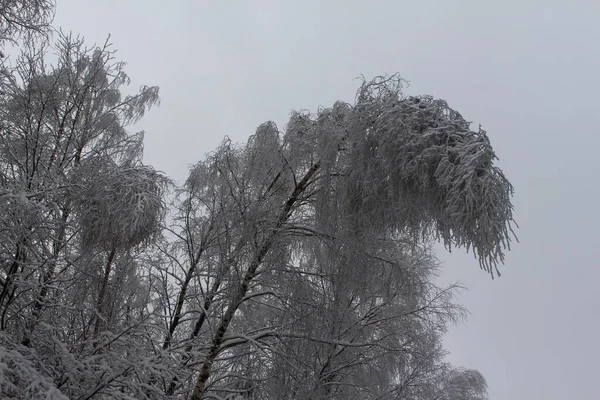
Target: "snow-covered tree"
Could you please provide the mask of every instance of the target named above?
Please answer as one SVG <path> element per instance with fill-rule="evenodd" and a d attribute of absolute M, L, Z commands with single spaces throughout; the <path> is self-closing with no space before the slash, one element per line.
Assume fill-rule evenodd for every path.
<path fill-rule="evenodd" d="M 119 285 L 118 279 L 125 279 L 142 291 L 145 284 L 136 270 L 139 266 L 130 253 L 158 233 L 164 207 L 162 196 L 167 180 L 151 168 L 141 164 L 143 132 L 131 134 L 125 130 L 158 101 L 158 87 L 142 87 L 138 94 L 124 96 L 121 91 L 129 82 L 123 63 L 115 61 L 110 45 L 87 49 L 82 39 L 61 34 L 53 44 L 31 42 L 12 66 L 6 68 L 9 77 L 0 100 L 0 209 L 5 218 L 1 221 L 0 276 L 0 326 L 15 343 L 21 343 L 25 353 L 56 366 L 54 379 L 60 382 L 60 375 L 68 372 L 68 358 L 84 362 L 82 351 L 91 338 L 88 333 L 91 322 L 95 336 L 105 329 L 110 320 L 125 331 L 131 331 L 131 326 L 115 319 L 116 315 L 131 315 L 135 310 L 124 311 L 108 300 L 124 295 L 130 299 L 122 306 L 141 308 L 146 306 L 132 300 L 142 293 L 128 293 L 130 288 Z M 54 65 L 47 64 L 45 55 L 54 50 L 58 60 Z M 85 390 L 74 378 L 61 384 Z"/>
<path fill-rule="evenodd" d="M 245 146 L 235 146 L 226 140 L 218 150 L 192 169 L 179 208 L 182 229 L 173 243 L 188 255 L 183 259 L 172 253 L 186 277 L 168 291 L 177 305 L 165 343 L 177 353 L 174 338 L 183 342 L 180 367 L 199 362 L 203 365 L 193 385 L 183 372 L 169 383 L 168 395 L 193 386 L 192 399 L 243 392 L 264 393 L 265 387 L 283 377 L 269 373 L 269 366 L 283 372 L 276 359 L 289 363 L 298 352 L 286 353 L 282 348 L 316 349 L 310 358 L 314 367 L 296 366 L 305 376 L 291 375 L 295 381 L 304 381 L 301 396 L 378 398 L 376 394 L 402 387 L 401 370 L 389 367 L 395 351 L 399 353 L 398 366 L 406 362 L 405 379 L 416 379 L 409 369 L 428 358 L 409 357 L 400 333 L 407 328 L 406 338 L 421 333 L 419 340 L 409 344 L 432 351 L 429 366 L 433 371 L 440 362 L 439 340 L 447 322 L 458 319 L 462 311 L 450 302 L 451 291 L 434 287 L 430 272 L 435 264 L 428 249 L 431 242 L 442 239 L 446 246 L 472 249 L 482 268 L 494 277 L 512 238 L 511 185 L 494 163 L 495 156 L 485 130 L 470 131 L 469 123 L 443 101 L 426 96 L 404 97 L 398 76 L 376 78 L 360 86 L 354 106 L 340 102 L 315 114 L 293 113 L 284 135 L 271 123 L 262 124 Z M 396 371 L 387 375 L 380 373 L 378 388 L 356 387 L 357 375 L 367 376 L 363 368 L 383 363 L 379 371 Z M 386 314 L 384 325 L 363 327 L 364 317 L 380 318 Z M 336 361 L 345 365 L 343 374 L 328 372 Z M 363 335 L 362 346 L 352 345 L 351 334 Z M 350 361 L 331 356 L 339 351 L 346 356 L 354 354 Z M 374 351 L 383 337 L 393 342 Z M 412 315 L 414 321 L 426 321 L 425 326 L 406 321 Z M 313 332 L 328 327 L 318 335 Z"/>
<path fill-rule="evenodd" d="M 46 34 L 50 29 L 50 24 L 53 18 L 54 14 L 55 5 L 53 0 L 3 0 L 0 6 L 0 49 L 6 41 L 16 42 L 20 36 L 29 36 L 33 34 Z"/>
<path fill-rule="evenodd" d="M 402 92 L 402 80 L 396 75 L 363 81 L 352 104 L 340 101 L 315 113 L 293 111 L 283 133 L 273 122 L 263 123 L 243 145 L 228 140 L 191 168 L 189 176 L 167 204 L 165 197 L 170 180 L 142 162 L 143 132 L 132 134 L 127 130 L 158 102 L 158 87 L 144 87 L 134 95 L 123 94 L 130 81 L 110 45 L 88 48 L 80 38 L 61 34 L 53 40 L 27 37 L 20 58 L 3 65 L 0 83 L 0 263 L 0 394 L 6 398 L 93 399 L 207 399 L 254 400 L 331 399 L 484 400 L 488 387 L 481 373 L 446 364 L 442 340 L 448 324 L 461 320 L 466 311 L 453 302 L 457 286 L 439 287 L 433 284 L 440 266 L 431 249 L 436 241 L 473 252 L 482 269 L 494 277 L 514 236 L 510 183 L 494 163 L 496 158 L 485 130 L 470 130 L 470 124 L 444 101 L 427 96 L 407 97 Z M 54 4 L 44 0 L 7 1 L 0 9 L 0 41 L 47 30 Z M 56 53 L 54 65 L 47 62 L 50 50 Z"/>

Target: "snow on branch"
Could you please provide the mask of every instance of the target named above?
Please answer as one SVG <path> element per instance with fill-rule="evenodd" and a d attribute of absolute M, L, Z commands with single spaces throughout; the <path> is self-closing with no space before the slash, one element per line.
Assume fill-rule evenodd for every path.
<path fill-rule="evenodd" d="M 166 178 L 148 166 L 126 167 L 118 166 L 110 161 L 106 162 L 95 160 L 81 167 L 76 179 L 78 183 L 74 198 L 79 217 L 81 232 L 82 242 L 85 247 L 98 246 L 109 248 L 129 248 L 141 243 L 154 235 L 157 231 L 164 212 L 164 207 L 162 195 L 167 182 Z"/>
<path fill-rule="evenodd" d="M 470 130 L 470 123 L 444 101 L 430 96 L 407 97 L 402 94 L 403 79 L 396 75 L 365 81 L 359 89 L 353 106 L 338 101 L 331 109 L 322 109 L 316 115 L 293 113 L 284 138 L 288 159 L 296 166 L 307 165 L 307 161 L 318 159 L 322 161 L 321 190 L 315 207 L 319 224 L 345 222 L 347 231 L 359 236 L 376 231 L 387 234 L 410 234 L 417 242 L 440 238 L 449 250 L 454 246 L 472 249 L 482 268 L 494 277 L 494 271 L 500 275 L 496 264 L 504 262 L 504 251 L 510 248 L 510 242 L 515 238 L 511 199 L 513 187 L 494 162 L 497 158 L 485 131 L 480 128 L 476 131 Z"/>

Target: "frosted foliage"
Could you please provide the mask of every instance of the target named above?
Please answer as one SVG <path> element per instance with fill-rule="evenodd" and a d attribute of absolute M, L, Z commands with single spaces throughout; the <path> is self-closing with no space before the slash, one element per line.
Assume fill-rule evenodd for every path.
<path fill-rule="evenodd" d="M 444 382 L 442 398 L 444 400 L 488 400 L 487 393 L 487 384 L 485 379 L 481 373 L 475 370 L 457 368 L 449 371 Z"/>
<path fill-rule="evenodd" d="M 0 334 L 0 394 L 2 394 L 2 398 L 29 399 L 64 400 L 69 399 L 56 388 L 51 379 L 43 375 L 40 371 L 40 366 L 36 365 L 12 346 L 10 341 Z M 29 349 L 23 348 L 27 353 L 32 351 Z"/>
<path fill-rule="evenodd" d="M 286 143 L 286 157 L 292 168 L 296 168 L 301 165 L 307 168 L 312 165 L 316 140 L 316 133 L 314 127 L 315 124 L 309 112 L 292 112 L 290 119 L 286 127 L 286 133 L 284 138 Z"/>
<path fill-rule="evenodd" d="M 283 167 L 284 161 L 281 154 L 279 133 L 276 125 L 272 122 L 267 122 L 258 127 L 256 133 L 248 139 L 247 150 L 249 171 L 252 176 L 251 181 L 255 184 L 260 184 L 276 177 L 281 171 Z"/>
<path fill-rule="evenodd" d="M 82 166 L 79 172 L 79 178 L 81 182 L 80 191 L 76 191 L 74 195 L 81 229 L 82 244 L 86 247 L 99 246 L 105 248 L 128 249 L 152 237 L 157 231 L 163 213 L 162 190 L 166 180 L 157 172 L 146 166 L 133 167 L 120 167 L 112 163 L 91 162 Z"/>
<path fill-rule="evenodd" d="M 320 110 L 316 115 L 293 114 L 287 128 L 285 139 L 290 158 L 298 165 L 309 158 L 322 160 L 320 200 L 316 208 L 318 221 L 330 220 L 333 212 L 340 214 L 336 230 L 343 224 L 346 230 L 360 236 L 367 233 L 408 234 L 417 240 L 442 239 L 446 247 L 459 246 L 473 250 L 482 268 L 494 275 L 497 263 L 504 261 L 504 251 L 514 236 L 511 199 L 513 188 L 500 169 L 493 164 L 496 157 L 484 130 L 471 131 L 467 121 L 443 101 L 428 96 L 406 97 L 401 93 L 401 80 L 394 76 L 363 83 L 353 107 L 337 102 L 333 108 Z"/>
<path fill-rule="evenodd" d="M 5 95 L 0 98 L 0 118 L 3 128 L 0 132 L 0 181 L 4 175 L 14 183 L 21 181 L 21 189 L 36 193 L 44 192 L 44 200 L 60 203 L 63 193 L 55 189 L 69 184 L 64 180 L 77 165 L 89 158 L 101 156 L 111 158 L 120 163 L 134 164 L 141 161 L 143 133 L 129 134 L 126 128 L 144 115 L 145 111 L 159 102 L 157 87 L 142 87 L 138 94 L 126 96 L 120 92 L 129 82 L 122 62 L 115 61 L 115 52 L 108 43 L 97 49 L 88 49 L 81 38 L 59 34 L 55 43 L 24 50 L 12 66 L 9 59 L 5 64 L 6 81 L 0 81 L 2 91 Z M 56 64 L 45 63 L 42 55 L 50 51 L 57 52 L 58 60 Z"/>
<path fill-rule="evenodd" d="M 14 239 L 24 237 L 31 232 L 26 228 L 43 220 L 43 213 L 47 211 L 44 207 L 28 198 L 26 193 L 16 188 L 4 188 L 0 190 L 0 213 L 3 217 L 0 222 L 0 239 L 5 235 L 9 235 Z M 37 227 L 42 234 L 42 227 Z"/>
<path fill-rule="evenodd" d="M 54 12 L 54 0 L 3 0 L 0 6 L 0 46 L 4 40 L 11 40 L 20 35 L 29 33 L 46 31 L 49 27 L 49 22 L 52 20 Z"/>
<path fill-rule="evenodd" d="M 347 135 L 349 124 L 348 118 L 352 113 L 352 106 L 342 102 L 336 102 L 332 108 L 320 109 L 316 116 L 304 111 L 291 113 L 290 119 L 286 127 L 286 132 L 284 137 L 286 157 L 292 168 L 302 167 L 309 169 L 318 159 L 323 164 L 323 168 L 327 171 L 335 164 L 339 151 L 342 150 L 341 143 Z"/>
<path fill-rule="evenodd" d="M 0 83 L 4 95 L 0 100 L 0 276 L 0 398 L 49 399 L 238 399 L 242 400 L 357 399 L 485 400 L 486 384 L 479 373 L 446 365 L 442 339 L 448 323 L 460 321 L 466 312 L 453 302 L 457 285 L 441 288 L 434 284 L 440 266 L 432 252 L 431 241 L 439 237 L 448 245 L 472 248 L 486 270 L 491 271 L 509 244 L 512 187 L 494 163 L 495 156 L 484 130 L 470 131 L 469 124 L 443 101 L 428 96 L 404 97 L 401 80 L 395 76 L 362 83 L 353 104 L 338 102 L 313 114 L 305 111 L 293 112 L 283 134 L 273 122 L 262 123 L 245 143 L 237 145 L 226 139 L 216 150 L 191 168 L 189 177 L 171 200 L 168 219 L 163 198 L 171 184 L 162 174 L 141 163 L 144 133 L 130 134 L 127 128 L 158 102 L 158 87 L 144 87 L 131 97 L 120 90 L 130 82 L 110 45 L 89 49 L 81 39 L 58 34 L 55 43 L 27 50 Z M 57 50 L 56 65 L 44 60 L 48 50 Z"/>
<path fill-rule="evenodd" d="M 292 257 L 302 259 L 296 267 L 283 276 L 275 276 L 273 282 L 262 281 L 263 285 L 279 286 L 281 295 L 286 297 L 290 307 L 275 320 L 265 320 L 265 311 L 248 306 L 243 308 L 243 318 L 240 323 L 246 331 L 257 331 L 264 325 L 282 326 L 280 333 L 283 339 L 265 346 L 266 351 L 251 352 L 243 346 L 233 354 L 241 368 L 236 373 L 255 382 L 262 399 L 365 399 L 410 398 L 435 399 L 422 393 L 432 381 L 437 380 L 442 355 L 441 335 L 447 322 L 461 318 L 461 308 L 451 305 L 453 290 L 439 290 L 429 282 L 435 269 L 428 254 L 420 250 L 412 251 L 390 242 L 379 251 L 368 243 L 372 253 L 371 257 L 365 257 L 361 250 L 322 246 L 314 257 L 296 255 Z M 275 300 L 268 304 L 276 307 L 281 305 Z M 281 262 L 279 256 L 273 263 Z M 302 340 L 308 337 L 315 340 Z"/>

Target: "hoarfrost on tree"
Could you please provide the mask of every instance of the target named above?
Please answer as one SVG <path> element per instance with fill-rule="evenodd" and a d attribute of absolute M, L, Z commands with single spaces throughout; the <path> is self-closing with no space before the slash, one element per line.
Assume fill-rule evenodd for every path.
<path fill-rule="evenodd" d="M 485 130 L 471 130 L 468 122 L 442 100 L 427 96 L 405 96 L 397 74 L 363 81 L 352 104 L 340 101 L 314 112 L 293 111 L 283 133 L 273 122 L 264 122 L 243 145 L 226 138 L 216 150 L 192 167 L 188 178 L 180 187 L 142 161 L 144 132 L 130 133 L 128 128 L 159 102 L 157 87 L 142 86 L 136 95 L 123 95 L 129 79 L 109 42 L 89 48 L 80 37 L 61 34 L 52 39 L 31 36 L 20 57 L 2 67 L 0 106 L 0 296 L 0 392 L 17 398 L 134 399 L 369 399 L 402 398 L 411 399 L 484 400 L 488 384 L 478 372 L 446 364 L 442 338 L 448 324 L 462 320 L 466 311 L 453 301 L 459 286 L 437 287 L 434 282 L 440 266 L 431 249 L 436 240 L 472 251 L 484 270 L 495 276 L 513 237 L 512 186 L 495 163 L 496 157 Z M 8 2 L 0 12 L 0 21 L 22 21 L 22 25 L 4 25 L 0 34 L 17 38 L 27 30 L 43 31 L 52 14 L 51 2 L 29 0 Z M 50 50 L 58 54 L 55 66 L 45 60 Z"/>

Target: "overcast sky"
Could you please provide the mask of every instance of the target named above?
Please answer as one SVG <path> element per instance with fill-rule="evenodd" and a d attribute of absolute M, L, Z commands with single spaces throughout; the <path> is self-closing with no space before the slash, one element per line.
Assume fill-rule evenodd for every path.
<path fill-rule="evenodd" d="M 354 77 L 398 72 L 411 83 L 407 94 L 428 94 L 444 99 L 465 117 L 487 130 L 503 169 L 516 188 L 514 200 L 520 242 L 507 257 L 502 277 L 492 281 L 472 257 L 457 249 L 451 255 L 441 249 L 438 255 L 445 264 L 442 282 L 461 280 L 470 290 L 457 299 L 473 313 L 467 322 L 450 330 L 446 342 L 453 363 L 480 370 L 488 380 L 492 400 L 600 400 L 598 377 L 600 373 L 600 271 L 599 165 L 600 141 L 600 1 L 584 0 L 451 1 L 258 1 L 58 0 L 55 24 L 86 37 L 91 42 L 102 43 L 109 32 L 119 57 L 127 62 L 134 88 L 143 84 L 161 86 L 162 107 L 151 111 L 138 126 L 146 131 L 145 161 L 178 180 L 185 179 L 188 166 L 200 160 L 226 136 L 244 142 L 260 123 L 273 119 L 282 129 L 291 109 L 315 110 L 319 105 L 330 106 L 338 99 L 352 102 L 358 83 Z"/>

